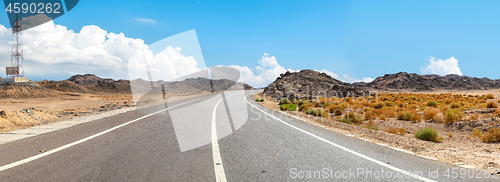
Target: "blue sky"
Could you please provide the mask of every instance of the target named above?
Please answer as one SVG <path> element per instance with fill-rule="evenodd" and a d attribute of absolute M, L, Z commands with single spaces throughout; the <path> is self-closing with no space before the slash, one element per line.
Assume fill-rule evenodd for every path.
<path fill-rule="evenodd" d="M 500 1 L 315 1 L 122 1 L 102 1 L 86 0 L 81 2 L 71 11 L 54 21 L 55 24 L 64 26 L 77 32 L 84 26 L 95 25 L 108 32 L 122 33 L 127 37 L 144 40 L 145 44 L 151 44 L 166 37 L 190 30 L 195 28 L 206 66 L 227 65 L 239 65 L 255 69 L 265 53 L 275 57 L 278 63 L 286 69 L 296 70 L 307 69 L 321 70 L 325 69 L 338 75 L 347 75 L 352 78 L 359 79 L 369 77 L 374 78 L 389 73 L 405 72 L 423 73 L 421 68 L 429 64 L 429 59 L 439 59 L 446 60 L 453 57 L 458 63 L 461 73 L 468 76 L 499 78 L 498 72 L 500 53 L 500 24 L 498 24 Z M 7 16 L 4 12 L 0 17 L 0 23 L 9 29 Z M 52 75 L 53 79 L 64 79 Z"/>

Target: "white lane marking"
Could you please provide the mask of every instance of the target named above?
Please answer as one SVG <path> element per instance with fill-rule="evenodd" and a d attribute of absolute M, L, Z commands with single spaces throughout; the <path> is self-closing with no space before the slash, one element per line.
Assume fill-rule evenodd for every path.
<path fill-rule="evenodd" d="M 218 104 L 223 100 L 221 99 L 220 99 L 215 106 L 213 110 L 212 121 L 212 147 L 213 153 L 214 167 L 216 179 L 217 182 L 226 182 L 227 180 L 225 174 L 225 172 L 223 166 L 220 152 L 218 144 L 218 139 L 216 129 L 216 112 Z"/>
<path fill-rule="evenodd" d="M 211 129 L 212 131 L 211 135 L 212 141 L 212 147 L 213 153 L 214 167 L 216 179 L 217 182 L 227 182 L 227 181 L 222 161 L 219 147 L 218 142 L 218 138 L 216 128 L 216 111 L 219 104 L 224 98 L 221 98 L 216 104 L 213 110 L 212 119 L 212 125 Z M 233 94 L 233 95 L 226 97 L 227 98 L 228 98 L 237 94 Z"/>
<path fill-rule="evenodd" d="M 244 98 L 246 102 L 255 108 L 267 115 L 268 115 L 284 124 L 295 129 L 313 137 L 317 139 L 327 143 L 343 150 L 353 154 L 370 161 L 390 169 L 399 172 L 403 174 L 411 174 L 410 176 L 416 179 L 428 182 L 435 182 L 435 181 L 406 171 L 392 166 L 369 157 L 349 149 L 332 142 L 323 138 L 306 131 L 290 124 L 285 122 L 278 118 L 264 111 L 250 103 L 246 98 L 247 96 L 252 94 L 247 94 Z"/>
<path fill-rule="evenodd" d="M 0 171 L 3 171 L 35 160 L 49 155 L 68 148 L 87 141 L 92 139 L 110 132 L 117 129 L 135 122 L 146 118 L 151 116 L 179 106 L 195 101 L 202 99 L 203 98 L 198 98 L 200 99 L 197 99 L 186 102 L 170 107 L 167 108 L 154 113 L 146 115 L 128 122 L 122 124 L 114 127 L 110 129 L 104 131 L 85 138 L 74 142 L 45 152 L 25 159 L 8 164 L 0 167 Z"/>

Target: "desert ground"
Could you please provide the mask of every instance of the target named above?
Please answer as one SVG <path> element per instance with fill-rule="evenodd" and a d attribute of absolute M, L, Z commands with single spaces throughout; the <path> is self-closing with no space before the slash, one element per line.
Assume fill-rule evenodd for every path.
<path fill-rule="evenodd" d="M 413 121 L 399 120 L 395 117 L 389 117 L 381 119 L 376 117 L 357 122 L 345 123 L 341 122 L 341 118 L 345 117 L 345 113 L 339 116 L 314 116 L 303 111 L 299 111 L 298 106 L 296 111 L 289 111 L 285 110 L 281 112 L 304 119 L 310 123 L 321 125 L 331 130 L 341 133 L 353 135 L 356 137 L 366 139 L 370 142 L 386 145 L 403 149 L 436 160 L 455 165 L 464 165 L 475 168 L 500 168 L 500 143 L 496 142 L 487 143 L 482 141 L 478 135 L 486 134 L 488 128 L 496 127 L 500 129 L 500 118 L 497 113 L 497 107 L 492 109 L 482 108 L 487 103 L 498 103 L 500 99 L 500 89 L 490 89 L 492 90 L 448 91 L 406 92 L 412 94 L 440 94 L 482 96 L 483 95 L 492 94 L 495 99 L 487 99 L 485 103 L 469 104 L 465 107 L 459 109 L 464 112 L 464 116 L 460 119 L 451 123 L 443 123 L 442 116 L 444 114 L 438 113 L 435 119 L 428 120 L 420 118 Z M 442 139 L 438 142 L 427 141 L 416 139 L 415 134 L 425 128 L 434 128 Z M 280 111 L 280 106 L 276 99 L 269 97 L 265 97 L 261 93 L 254 95 L 254 99 L 263 99 L 266 101 L 260 103 L 265 106 L 276 111 Z M 381 95 L 386 94 L 397 94 L 402 92 L 380 92 Z M 313 106 L 309 109 L 324 109 L 325 107 L 315 107 Z M 423 115 L 423 112 L 415 112 L 415 115 Z M 480 134 L 476 131 L 482 131 Z M 441 119 L 437 119 L 438 115 Z"/>
<path fill-rule="evenodd" d="M 43 124 L 92 115 L 108 111 L 130 107 L 134 107 L 135 105 L 132 94 L 103 94 L 99 95 L 95 94 L 72 94 L 59 96 L 38 98 L 6 98 L 0 99 L 0 132 L 5 132 L 29 127 Z M 140 103 L 144 105 L 160 104 L 163 102 L 180 100 L 200 95 L 211 94 L 207 92 L 192 94 L 188 93 L 178 94 L 169 94 L 168 99 L 163 101 L 157 99 L 153 101 L 147 100 L 147 103 Z M 158 96 L 154 98 L 162 98 L 162 96 Z"/>

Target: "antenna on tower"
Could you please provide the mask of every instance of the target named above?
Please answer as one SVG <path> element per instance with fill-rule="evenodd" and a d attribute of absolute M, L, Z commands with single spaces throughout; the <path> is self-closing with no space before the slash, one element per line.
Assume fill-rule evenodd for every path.
<path fill-rule="evenodd" d="M 2 83 L 24 82 L 28 82 L 30 80 L 26 77 L 24 77 L 24 71 L 20 72 L 20 68 L 22 65 L 24 59 L 23 56 L 23 52 L 21 49 L 21 45 L 20 38 L 22 34 L 21 22 L 22 21 L 18 19 L 18 14 L 16 14 L 16 20 L 12 28 L 13 38 L 12 44 L 11 59 L 11 65 L 10 67 L 6 67 L 6 73 L 7 77 L 6 79 L 2 79 Z"/>

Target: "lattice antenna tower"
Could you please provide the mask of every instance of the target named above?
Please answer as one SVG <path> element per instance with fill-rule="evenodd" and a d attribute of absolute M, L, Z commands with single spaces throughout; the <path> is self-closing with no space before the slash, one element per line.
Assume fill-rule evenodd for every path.
<path fill-rule="evenodd" d="M 22 34 L 21 23 L 22 22 L 18 19 L 18 15 L 16 15 L 16 20 L 13 27 L 12 28 L 13 40 L 11 58 L 11 65 L 12 69 L 10 77 L 23 77 L 24 75 L 24 71 L 20 73 L 20 69 L 24 60 L 23 56 L 23 52 L 21 49 L 21 43 L 20 39 Z"/>

